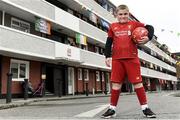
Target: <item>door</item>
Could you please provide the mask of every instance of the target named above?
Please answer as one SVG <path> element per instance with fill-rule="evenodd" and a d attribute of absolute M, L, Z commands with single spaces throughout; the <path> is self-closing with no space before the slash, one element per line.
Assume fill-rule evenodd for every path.
<path fill-rule="evenodd" d="M 68 94 L 73 94 L 74 96 L 74 68 L 70 67 L 68 69 Z"/>

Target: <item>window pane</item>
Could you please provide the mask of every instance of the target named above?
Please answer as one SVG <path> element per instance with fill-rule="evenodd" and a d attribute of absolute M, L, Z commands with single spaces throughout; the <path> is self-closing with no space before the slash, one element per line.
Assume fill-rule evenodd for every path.
<path fill-rule="evenodd" d="M 100 75 L 99 71 L 96 71 L 96 81 L 100 81 Z"/>
<path fill-rule="evenodd" d="M 12 78 L 18 78 L 18 64 L 16 63 L 11 63 L 11 73 L 13 74 Z"/>
<path fill-rule="evenodd" d="M 20 25 L 19 21 L 17 21 L 13 20 L 12 23 L 13 25 L 18 26 Z"/>
<path fill-rule="evenodd" d="M 78 80 L 82 80 L 82 69 L 78 69 Z"/>
<path fill-rule="evenodd" d="M 87 81 L 89 80 L 89 74 L 87 69 L 85 69 L 84 72 L 84 80 Z"/>
<path fill-rule="evenodd" d="M 29 33 L 30 33 L 30 24 L 26 22 L 16 19 L 12 19 L 12 22 L 11 27 L 15 29 Z"/>
<path fill-rule="evenodd" d="M 25 77 L 26 69 L 26 65 L 24 64 L 20 64 L 20 71 L 19 78 L 25 78 L 26 76 Z"/>

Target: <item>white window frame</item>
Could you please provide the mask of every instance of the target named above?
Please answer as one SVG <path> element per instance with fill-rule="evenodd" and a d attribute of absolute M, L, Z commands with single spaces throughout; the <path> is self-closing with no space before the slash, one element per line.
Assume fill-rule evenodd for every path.
<path fill-rule="evenodd" d="M 96 81 L 100 81 L 100 72 L 98 71 L 96 71 Z"/>
<path fill-rule="evenodd" d="M 11 20 L 11 28 L 12 28 L 23 31 L 24 32 L 30 33 L 30 23 L 26 22 L 16 18 L 12 17 Z M 27 26 L 29 28 L 25 30 L 25 31 L 21 29 L 17 29 L 19 28 L 23 28 L 20 24 L 23 24 Z M 18 22 L 20 23 L 18 24 L 20 25 L 13 24 L 13 21 Z"/>
<path fill-rule="evenodd" d="M 21 60 L 11 59 L 10 64 L 10 72 L 11 70 L 11 64 L 13 63 L 17 63 L 18 65 L 18 78 L 12 78 L 12 81 L 24 81 L 24 79 L 29 79 L 29 61 L 25 61 Z M 25 78 L 19 78 L 20 70 L 20 64 L 25 64 L 26 65 L 26 69 Z"/>
<path fill-rule="evenodd" d="M 89 81 L 89 73 L 88 69 L 84 69 L 84 79 L 85 81 Z M 86 75 L 88 76 L 85 76 Z"/>
<path fill-rule="evenodd" d="M 99 53 L 99 47 L 95 46 L 95 53 Z"/>
<path fill-rule="evenodd" d="M 103 82 L 105 80 L 104 73 L 105 72 L 101 72 L 102 80 Z"/>
<path fill-rule="evenodd" d="M 80 68 L 78 68 L 78 80 L 82 80 L 82 69 Z"/>
<path fill-rule="evenodd" d="M 104 54 L 103 49 L 104 48 L 100 48 L 100 53 L 103 54 Z"/>

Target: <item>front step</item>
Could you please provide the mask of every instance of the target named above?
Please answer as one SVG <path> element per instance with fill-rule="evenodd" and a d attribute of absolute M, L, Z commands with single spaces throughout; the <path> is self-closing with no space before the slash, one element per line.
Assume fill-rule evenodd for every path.
<path fill-rule="evenodd" d="M 45 96 L 53 96 L 55 94 L 46 90 L 45 92 Z"/>

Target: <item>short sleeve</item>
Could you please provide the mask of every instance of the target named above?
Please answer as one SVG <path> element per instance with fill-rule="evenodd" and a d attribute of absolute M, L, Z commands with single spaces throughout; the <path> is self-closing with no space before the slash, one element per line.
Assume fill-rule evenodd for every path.
<path fill-rule="evenodd" d="M 113 35 L 112 26 L 110 24 L 108 31 L 108 37 L 112 37 L 113 39 Z"/>
<path fill-rule="evenodd" d="M 138 27 L 144 27 L 145 25 L 145 24 L 140 22 L 134 21 L 132 21 L 135 26 L 135 28 Z"/>

